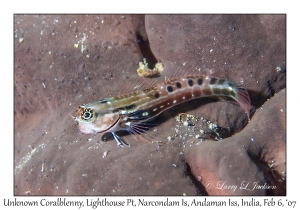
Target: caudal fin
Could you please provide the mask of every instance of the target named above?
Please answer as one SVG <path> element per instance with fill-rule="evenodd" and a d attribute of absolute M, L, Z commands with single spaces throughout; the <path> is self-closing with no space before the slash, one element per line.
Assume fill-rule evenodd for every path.
<path fill-rule="evenodd" d="M 237 85 L 238 92 L 238 96 L 237 100 L 239 104 L 245 111 L 247 115 L 249 120 L 250 120 L 250 113 L 251 103 L 249 95 L 246 89 L 241 85 L 239 85 L 238 87 Z"/>

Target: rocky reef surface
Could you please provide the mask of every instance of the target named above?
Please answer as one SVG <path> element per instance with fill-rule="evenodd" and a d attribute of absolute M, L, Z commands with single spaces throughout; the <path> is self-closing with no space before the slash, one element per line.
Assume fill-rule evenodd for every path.
<path fill-rule="evenodd" d="M 14 24 L 14 153 L 14 195 L 286 195 L 286 92 L 286 15 L 280 15 L 26 15 L 15 15 Z M 115 141 L 102 141 L 102 134 L 86 135 L 81 133 L 69 114 L 73 115 L 79 105 L 119 94 L 127 93 L 151 84 L 153 79 L 138 77 L 136 70 L 144 57 L 152 68 L 157 61 L 164 63 L 163 77 L 178 77 L 188 74 L 199 74 L 227 78 L 246 87 L 250 95 L 252 107 L 252 117 L 250 123 L 244 112 L 237 103 L 206 98 L 197 99 L 177 106 L 161 114 L 158 119 L 160 124 L 152 134 L 151 144 L 139 141 L 129 135 L 124 136 L 131 148 L 117 148 Z M 185 127 L 174 118 L 180 113 L 189 113 L 201 119 L 206 119 L 207 128 L 195 129 L 199 124 Z M 200 129 L 208 131 L 212 124 L 223 130 L 219 135 L 224 138 L 217 141 L 199 136 Z"/>

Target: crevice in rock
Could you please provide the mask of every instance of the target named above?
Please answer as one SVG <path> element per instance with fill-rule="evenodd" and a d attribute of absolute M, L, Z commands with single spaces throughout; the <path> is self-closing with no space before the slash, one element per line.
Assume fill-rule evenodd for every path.
<path fill-rule="evenodd" d="M 189 177 L 191 181 L 195 187 L 197 191 L 197 195 L 207 196 L 209 195 L 206 190 L 202 183 L 199 181 L 198 180 L 193 174 L 189 165 L 183 158 L 182 161 L 182 162 L 184 166 L 184 174 L 188 177 Z"/>
<path fill-rule="evenodd" d="M 272 188 L 270 189 L 266 189 L 266 195 L 271 196 L 277 195 L 284 196 L 286 195 L 286 181 L 285 179 L 283 180 L 281 175 L 264 161 L 259 157 L 249 152 L 248 151 L 248 155 L 250 158 L 256 165 L 261 171 L 263 171 L 267 184 Z M 272 189 L 273 186 L 276 186 L 275 189 Z M 264 183 L 259 183 L 262 184 Z"/>
<path fill-rule="evenodd" d="M 150 46 L 149 40 L 144 40 L 144 38 L 138 33 L 137 32 L 136 37 L 137 41 L 141 52 L 143 56 L 144 59 L 145 57 L 149 68 L 152 69 L 156 66 L 155 65 L 158 61 L 152 52 Z"/>
<path fill-rule="evenodd" d="M 270 82 L 271 81 L 267 81 L 268 91 L 268 99 L 269 99 L 274 96 L 275 92 L 275 91 Z"/>

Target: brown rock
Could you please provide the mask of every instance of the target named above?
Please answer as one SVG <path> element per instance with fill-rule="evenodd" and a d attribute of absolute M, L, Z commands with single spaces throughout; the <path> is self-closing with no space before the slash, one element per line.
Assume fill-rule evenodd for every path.
<path fill-rule="evenodd" d="M 285 87 L 285 71 L 285 44 L 286 36 L 285 15 L 150 15 L 146 17 L 146 28 L 152 50 L 157 59 L 163 61 L 165 68 L 171 70 L 164 73 L 169 74 L 173 74 L 176 69 L 175 74 L 182 74 L 182 72 L 197 73 L 219 77 L 225 77 L 239 83 L 242 77 L 245 85 L 250 92 L 251 97 L 254 102 L 261 106 L 268 97 L 272 97 L 276 91 L 277 92 Z M 275 68 L 280 66 L 280 70 Z"/>
<path fill-rule="evenodd" d="M 205 142 L 197 146 L 189 148 L 186 154 L 186 160 L 195 178 L 199 180 L 209 195 L 286 195 L 286 121 L 285 90 L 282 90 L 275 96 L 265 103 L 255 114 L 251 121 L 243 131 L 229 138 L 216 142 Z"/>
<path fill-rule="evenodd" d="M 179 148 L 161 147 L 154 140 L 154 144 L 139 142 L 129 136 L 127 142 L 131 144 L 131 148 L 118 148 L 114 141 L 105 142 L 101 141 L 101 135 L 84 135 L 79 131 L 75 122 L 70 118 L 69 113 L 73 114 L 78 106 L 82 104 L 121 93 L 131 92 L 139 79 L 136 70 L 142 58 L 136 34 L 137 32 L 142 39 L 145 33 L 143 16 L 117 15 L 89 16 L 81 15 L 52 15 L 40 16 L 30 15 L 26 16 L 16 15 L 15 20 L 15 118 L 15 195 L 169 195 L 196 194 L 196 189 L 188 177 L 184 175 L 184 165 L 180 159 Z M 21 36 L 23 41 L 18 41 Z"/>
<path fill-rule="evenodd" d="M 229 130 L 229 135 L 242 130 L 247 123 L 247 118 L 242 109 L 235 103 L 222 102 L 209 99 L 192 101 L 178 106 L 162 114 L 159 119 L 161 125 L 156 128 L 162 132 L 151 139 L 155 143 L 149 144 L 135 140 L 130 135 L 124 137 L 131 144 L 130 148 L 117 148 L 115 141 L 101 142 L 101 135 L 82 135 L 69 115 L 74 113 L 78 105 L 132 91 L 140 84 L 140 89 L 149 85 L 154 81 L 138 77 L 136 70 L 140 61 L 145 57 L 151 62 L 155 61 L 151 54 L 165 64 L 165 75 L 199 72 L 204 74 L 212 72 L 216 76 L 225 76 L 233 80 L 244 78 L 245 86 L 249 89 L 253 105 L 257 108 L 269 97 L 285 87 L 285 16 L 278 15 L 270 16 L 156 16 L 131 15 L 15 15 L 15 63 L 14 79 L 15 155 L 15 195 L 181 195 L 185 192 L 187 195 L 206 194 L 190 174 L 181 152 L 186 151 L 185 144 L 177 139 L 167 143 L 167 137 L 174 133 L 173 127 L 175 123 L 174 117 L 181 112 L 192 111 Z M 267 156 L 266 161 L 270 161 L 273 156 Z M 280 67 L 281 71 L 276 71 L 276 67 Z M 185 69 L 197 70 L 189 72 Z M 107 156 L 102 158 L 107 151 Z"/>

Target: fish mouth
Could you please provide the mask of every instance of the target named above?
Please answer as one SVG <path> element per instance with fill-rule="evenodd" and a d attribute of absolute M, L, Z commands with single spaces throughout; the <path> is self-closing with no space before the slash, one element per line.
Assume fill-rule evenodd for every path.
<path fill-rule="evenodd" d="M 76 121 L 76 117 L 72 116 L 69 112 L 69 115 L 72 119 Z"/>

